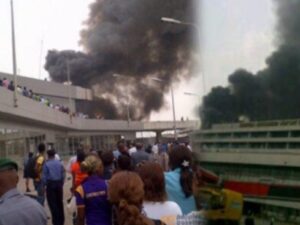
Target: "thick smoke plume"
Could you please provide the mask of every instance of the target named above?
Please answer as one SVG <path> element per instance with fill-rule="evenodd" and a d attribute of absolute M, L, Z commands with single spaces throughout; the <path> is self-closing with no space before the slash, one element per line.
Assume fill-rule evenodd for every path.
<path fill-rule="evenodd" d="M 164 93 L 168 91 L 171 83 L 190 76 L 191 63 L 191 34 L 193 28 L 187 26 L 161 23 L 161 17 L 170 17 L 185 21 L 193 22 L 193 16 L 194 0 L 96 0 L 90 7 L 90 14 L 88 19 L 85 23 L 85 27 L 81 32 L 81 44 L 85 52 L 77 52 L 69 50 L 61 51 L 52 50 L 48 52 L 45 67 L 54 81 L 62 82 L 67 81 L 67 64 L 69 64 L 71 81 L 75 85 L 92 88 L 99 101 L 87 104 L 79 110 L 85 110 L 91 112 L 101 112 L 104 116 L 114 118 L 126 116 L 126 106 L 129 100 L 131 117 L 138 119 L 147 118 L 153 110 L 158 112 L 164 104 Z M 157 77 L 165 82 L 150 81 L 149 77 Z M 126 77 L 116 77 L 112 74 L 118 74 Z M 101 106 L 101 101 L 106 103 Z"/>
<path fill-rule="evenodd" d="M 275 0 L 278 18 L 277 29 L 278 33 L 277 38 L 278 48 L 266 61 L 267 67 L 255 75 L 243 69 L 239 69 L 229 76 L 229 87 L 215 87 L 204 99 L 204 103 L 200 110 L 203 127 L 209 127 L 212 123 L 237 122 L 241 116 L 247 117 L 251 120 L 266 120 L 281 119 L 300 118 L 300 40 L 300 1 L 296 0 Z"/>

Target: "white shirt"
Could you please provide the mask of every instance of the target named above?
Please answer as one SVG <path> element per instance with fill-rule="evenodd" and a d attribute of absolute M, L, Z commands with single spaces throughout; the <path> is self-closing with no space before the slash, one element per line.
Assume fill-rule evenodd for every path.
<path fill-rule="evenodd" d="M 136 152 L 137 152 L 137 151 L 136 147 L 133 147 L 129 149 L 129 154 L 131 155 Z"/>
<path fill-rule="evenodd" d="M 158 145 L 153 145 L 152 147 L 152 151 L 154 154 L 158 154 L 159 150 L 159 149 Z"/>
<path fill-rule="evenodd" d="M 160 202 L 150 202 L 147 201 L 143 202 L 143 209 L 146 214 L 147 217 L 151 219 L 155 219 L 158 220 L 165 216 L 182 215 L 182 212 L 178 204 L 174 202 L 170 201 Z"/>
<path fill-rule="evenodd" d="M 61 161 L 60 157 L 56 152 L 55 156 L 55 160 Z"/>

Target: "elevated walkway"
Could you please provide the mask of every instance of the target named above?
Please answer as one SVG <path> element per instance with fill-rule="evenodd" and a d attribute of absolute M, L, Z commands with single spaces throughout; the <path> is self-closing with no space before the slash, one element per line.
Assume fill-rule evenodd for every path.
<path fill-rule="evenodd" d="M 57 131 L 68 132 L 84 131 L 89 132 L 109 132 L 132 131 L 130 132 L 147 131 L 160 132 L 173 129 L 173 122 L 169 121 L 146 122 L 140 121 L 136 121 L 108 120 L 87 119 L 79 118 L 72 118 L 67 114 L 61 112 L 47 106 L 42 103 L 20 95 L 18 95 L 18 106 L 14 108 L 13 99 L 13 92 L 2 87 L 0 87 L 0 128 L 21 129 L 42 130 L 49 129 Z M 177 121 L 176 123 L 177 129 L 187 129 L 194 130 L 199 128 L 199 121 Z"/>

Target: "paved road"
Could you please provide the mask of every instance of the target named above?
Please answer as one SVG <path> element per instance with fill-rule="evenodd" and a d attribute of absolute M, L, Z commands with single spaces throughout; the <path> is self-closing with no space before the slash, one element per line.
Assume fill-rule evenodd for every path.
<path fill-rule="evenodd" d="M 65 207 L 66 205 L 66 200 L 71 196 L 70 191 L 71 184 L 71 180 L 69 180 L 67 179 L 64 186 L 64 197 Z M 25 182 L 23 178 L 23 171 L 20 171 L 19 174 L 20 180 L 18 186 L 18 187 L 21 192 L 25 192 L 26 188 L 25 187 Z M 72 222 L 71 217 L 66 210 L 66 206 L 65 208 L 65 218 L 66 216 L 65 224 L 68 225 L 72 225 Z M 46 200 L 45 205 L 46 211 L 48 216 L 51 217 L 51 214 L 48 207 L 47 201 Z M 36 192 L 32 190 L 34 190 L 33 184 L 31 181 L 30 186 L 31 191 L 30 194 L 36 194 Z M 48 220 L 48 225 L 51 225 L 51 219 Z M 69 177 L 70 177 L 70 175 L 66 176 Z"/>

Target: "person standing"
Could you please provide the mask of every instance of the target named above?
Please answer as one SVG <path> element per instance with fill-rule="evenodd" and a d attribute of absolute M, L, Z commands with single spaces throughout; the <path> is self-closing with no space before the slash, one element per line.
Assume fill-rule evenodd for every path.
<path fill-rule="evenodd" d="M 129 155 L 128 150 L 127 152 L 127 148 L 123 140 L 119 141 L 117 145 L 117 149 L 113 151 L 114 159 L 115 157 L 115 163 L 118 160 L 119 156 L 125 154 Z"/>
<path fill-rule="evenodd" d="M 135 167 L 140 163 L 144 161 L 149 161 L 150 155 L 143 150 L 143 145 L 141 143 L 137 143 L 136 146 L 137 152 L 136 152 L 131 155 L 133 164 L 134 168 Z"/>
<path fill-rule="evenodd" d="M 1 158 L 0 161 L 0 225 L 47 225 L 47 216 L 45 211 L 43 207 L 37 202 L 29 197 L 22 194 L 17 190 L 18 176 L 18 165 L 14 161 L 5 158 Z"/>
<path fill-rule="evenodd" d="M 114 170 L 114 166 L 113 164 L 114 160 L 114 156 L 112 151 L 106 151 L 101 154 L 101 157 L 100 157 L 103 163 L 104 168 L 103 173 L 103 178 L 104 180 L 108 180 L 111 179 Z"/>
<path fill-rule="evenodd" d="M 29 189 L 30 178 L 29 174 L 29 170 L 28 166 L 29 166 L 32 160 L 34 160 L 33 153 L 34 152 L 29 151 L 31 152 L 29 152 L 27 157 L 25 157 L 24 162 L 24 174 L 23 176 L 25 180 L 26 192 L 31 192 L 30 187 Z"/>
<path fill-rule="evenodd" d="M 168 199 L 177 203 L 181 208 L 183 214 L 187 214 L 191 212 L 196 210 L 196 204 L 195 199 L 193 195 L 193 173 L 191 168 L 192 160 L 192 156 L 191 152 L 188 148 L 179 145 L 174 148 L 170 153 L 169 158 L 169 162 L 171 171 L 165 173 L 166 189 L 167 191 Z"/>
<path fill-rule="evenodd" d="M 144 190 L 143 209 L 147 217 L 151 219 L 162 220 L 166 217 L 172 216 L 176 217 L 178 215 L 182 215 L 182 211 L 177 203 L 171 201 L 167 201 L 167 194 L 165 188 L 165 183 L 164 172 L 162 168 L 158 163 L 150 162 L 146 162 L 137 168 L 136 171 L 141 178 L 144 184 Z"/>
<path fill-rule="evenodd" d="M 45 198 L 45 193 L 42 182 L 42 178 L 43 166 L 45 162 L 45 153 L 46 147 L 44 143 L 40 143 L 38 147 L 38 153 L 35 160 L 34 170 L 35 170 L 34 186 L 37 193 L 37 199 L 39 203 L 43 206 L 44 206 Z"/>
<path fill-rule="evenodd" d="M 137 173 L 133 172 L 126 171 L 122 171 L 113 175 L 109 183 L 108 195 L 109 201 L 114 205 L 113 212 L 113 224 L 124 225 L 146 225 L 165 224 L 158 220 L 154 220 L 147 217 L 142 210 L 144 194 L 144 185 L 142 180 Z"/>
<path fill-rule="evenodd" d="M 52 149 L 47 151 L 48 159 L 45 163 L 43 167 L 42 181 L 44 186 L 46 189 L 46 195 L 48 203 L 52 217 L 52 221 L 53 225 L 63 225 L 65 219 L 64 215 L 63 198 L 63 187 L 65 176 L 65 171 L 63 166 L 61 162 L 55 159 L 55 151 L 56 150 Z"/>
<path fill-rule="evenodd" d="M 111 206 L 108 200 L 108 187 L 107 182 L 103 179 L 101 177 L 103 173 L 103 165 L 100 159 L 96 156 L 90 155 L 81 163 L 81 167 L 82 171 L 87 173 L 88 175 L 87 179 L 79 185 L 75 191 L 76 202 L 77 206 L 77 225 L 111 225 Z"/>

